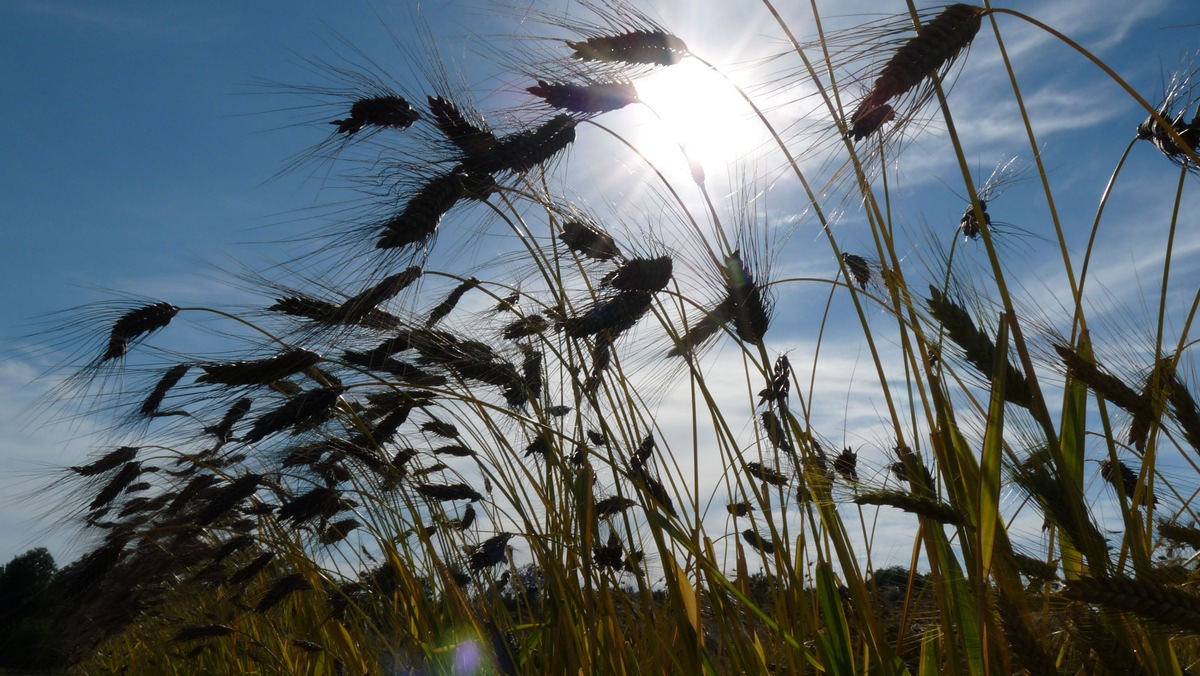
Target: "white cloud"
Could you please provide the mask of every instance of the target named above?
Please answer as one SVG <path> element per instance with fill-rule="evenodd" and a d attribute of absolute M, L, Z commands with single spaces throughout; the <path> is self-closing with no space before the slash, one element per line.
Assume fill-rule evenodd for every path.
<path fill-rule="evenodd" d="M 182 5 L 151 3 L 107 4 L 35 0 L 16 0 L 7 5 L 7 9 L 51 17 L 57 20 L 71 21 L 93 29 L 100 29 L 128 38 L 168 39 L 173 41 L 204 42 L 226 33 L 228 29 L 215 13 L 197 11 Z"/>

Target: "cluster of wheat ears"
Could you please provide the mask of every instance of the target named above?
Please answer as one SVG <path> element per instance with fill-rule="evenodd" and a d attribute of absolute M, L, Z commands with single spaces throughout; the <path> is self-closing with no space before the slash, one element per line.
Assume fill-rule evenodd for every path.
<path fill-rule="evenodd" d="M 713 189 L 695 157 L 684 180 L 670 177 L 604 122 L 618 110 L 639 105 L 638 80 L 691 62 L 720 73 L 680 37 L 616 0 L 597 0 L 580 6 L 581 17 L 532 14 L 545 28 L 576 33 L 521 50 L 524 103 L 485 116 L 444 71 L 419 87 L 388 82 L 371 62 L 315 65 L 336 83 L 295 90 L 341 112 L 320 121 L 326 138 L 295 164 L 339 167 L 376 200 L 338 213 L 311 253 L 241 280 L 269 298 L 258 307 L 181 307 L 166 299 L 126 299 L 76 310 L 59 333 L 82 354 L 52 396 L 105 421 L 104 447 L 57 479 L 89 549 L 64 575 L 79 663 L 86 671 L 377 673 L 1001 673 L 1179 673 L 1200 659 L 1200 603 L 1190 482 L 1200 448 L 1200 415 L 1190 382 L 1191 315 L 1170 318 L 1163 299 L 1140 352 L 1090 342 L 1085 288 L 1092 244 L 1066 243 L 1041 156 L 1027 151 L 1027 181 L 1041 184 L 1052 217 L 1039 234 L 1061 250 L 1069 301 L 1056 322 L 1021 301 L 987 206 L 1013 170 L 1010 162 L 977 187 L 955 131 L 949 87 L 976 40 L 995 41 L 1011 74 L 1000 30 L 1049 32 L 1145 109 L 1134 139 L 1150 142 L 1179 174 L 1173 220 L 1146 230 L 1161 234 L 1164 300 L 1184 194 L 1196 184 L 1200 110 L 1186 71 L 1152 104 L 1071 39 L 1019 12 L 961 4 L 915 10 L 826 33 L 802 41 L 766 0 L 786 43 L 775 61 L 792 63 L 769 86 L 807 91 L 801 122 L 778 123 L 787 106 L 759 107 L 761 90 L 731 83 L 783 168 L 776 178 L 804 200 L 790 223 L 770 223 L 770 191 Z M 878 405 L 875 453 L 829 443 L 816 427 L 847 404 L 812 395 L 825 323 L 804 348 L 771 337 L 789 287 L 820 294 L 858 329 L 835 338 L 860 343 Z M 930 125 L 944 130 L 971 197 L 940 255 L 908 260 L 890 204 L 888 178 L 913 140 Z M 577 145 L 603 138 L 646 174 L 654 207 L 615 215 L 565 181 Z M 909 548 L 905 575 L 885 577 L 871 569 L 874 520 L 902 511 L 911 527 L 887 536 Z M 778 278 L 790 232 L 830 247 L 824 278 Z M 467 242 L 491 237 L 512 247 L 502 258 L 472 267 Z M 1089 488 L 1098 474 L 1119 516 L 1102 527 Z M 853 214 L 862 251 L 842 250 L 843 215 Z M 216 348 L 173 349 L 195 331 Z M 1092 237 L 1103 227 L 1107 190 L 1095 212 Z M 1031 516 L 1040 528 L 1016 532 L 1016 519 Z M 1023 147 L 1040 147 L 1032 125 Z M 965 262 L 954 246 L 982 254 Z"/>

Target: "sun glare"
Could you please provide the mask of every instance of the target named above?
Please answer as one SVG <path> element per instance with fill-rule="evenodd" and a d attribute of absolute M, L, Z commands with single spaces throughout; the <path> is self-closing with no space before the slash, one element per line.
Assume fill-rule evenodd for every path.
<path fill-rule="evenodd" d="M 728 81 L 708 68 L 694 61 L 686 60 L 670 68 L 659 71 L 637 83 L 640 98 L 659 118 L 656 124 L 645 127 L 636 143 L 655 162 L 669 156 L 676 162 L 682 147 L 690 162 L 701 164 L 706 172 L 720 171 L 753 151 L 767 139 L 767 134 L 749 106 Z"/>

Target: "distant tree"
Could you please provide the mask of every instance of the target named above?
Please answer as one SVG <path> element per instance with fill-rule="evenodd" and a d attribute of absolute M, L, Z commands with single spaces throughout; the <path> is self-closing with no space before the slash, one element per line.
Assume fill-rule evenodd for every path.
<path fill-rule="evenodd" d="M 44 548 L 35 548 L 15 557 L 7 564 L 0 568 L 0 623 L 6 624 L 23 613 L 42 598 L 57 572 L 57 567 L 51 554 Z"/>
<path fill-rule="evenodd" d="M 761 609 L 768 611 L 774 610 L 775 604 L 775 595 L 782 587 L 781 581 L 764 571 L 760 571 L 749 574 L 746 579 L 749 591 L 749 598 Z"/>
<path fill-rule="evenodd" d="M 18 555 L 0 569 L 0 669 L 43 670 L 64 666 L 64 658 L 61 650 L 62 636 L 55 630 L 53 618 L 56 611 L 56 604 L 50 590 L 58 569 L 52 555 L 44 548 L 39 547 Z"/>
<path fill-rule="evenodd" d="M 899 565 L 879 569 L 874 572 L 874 583 L 878 589 L 904 589 L 908 587 L 910 578 L 910 570 Z M 919 589 L 926 583 L 926 575 L 917 573 L 914 577 L 915 586 Z"/>
<path fill-rule="evenodd" d="M 902 566 L 893 566 L 873 571 L 873 583 L 883 608 L 894 610 L 901 608 L 907 595 L 910 581 L 910 570 Z M 914 594 L 923 591 L 928 582 L 927 574 L 917 573 L 911 576 Z"/>

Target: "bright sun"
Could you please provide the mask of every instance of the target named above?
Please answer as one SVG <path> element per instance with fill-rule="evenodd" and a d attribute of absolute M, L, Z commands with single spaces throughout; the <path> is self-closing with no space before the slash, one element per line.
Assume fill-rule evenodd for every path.
<path fill-rule="evenodd" d="M 637 86 L 640 99 L 662 119 L 644 128 L 637 144 L 656 165 L 661 160 L 678 162 L 681 146 L 685 149 L 690 161 L 701 163 L 706 172 L 722 171 L 736 161 L 742 159 L 767 139 L 765 130 L 750 108 L 729 82 L 710 69 L 692 60 L 686 60 L 638 81 Z"/>

